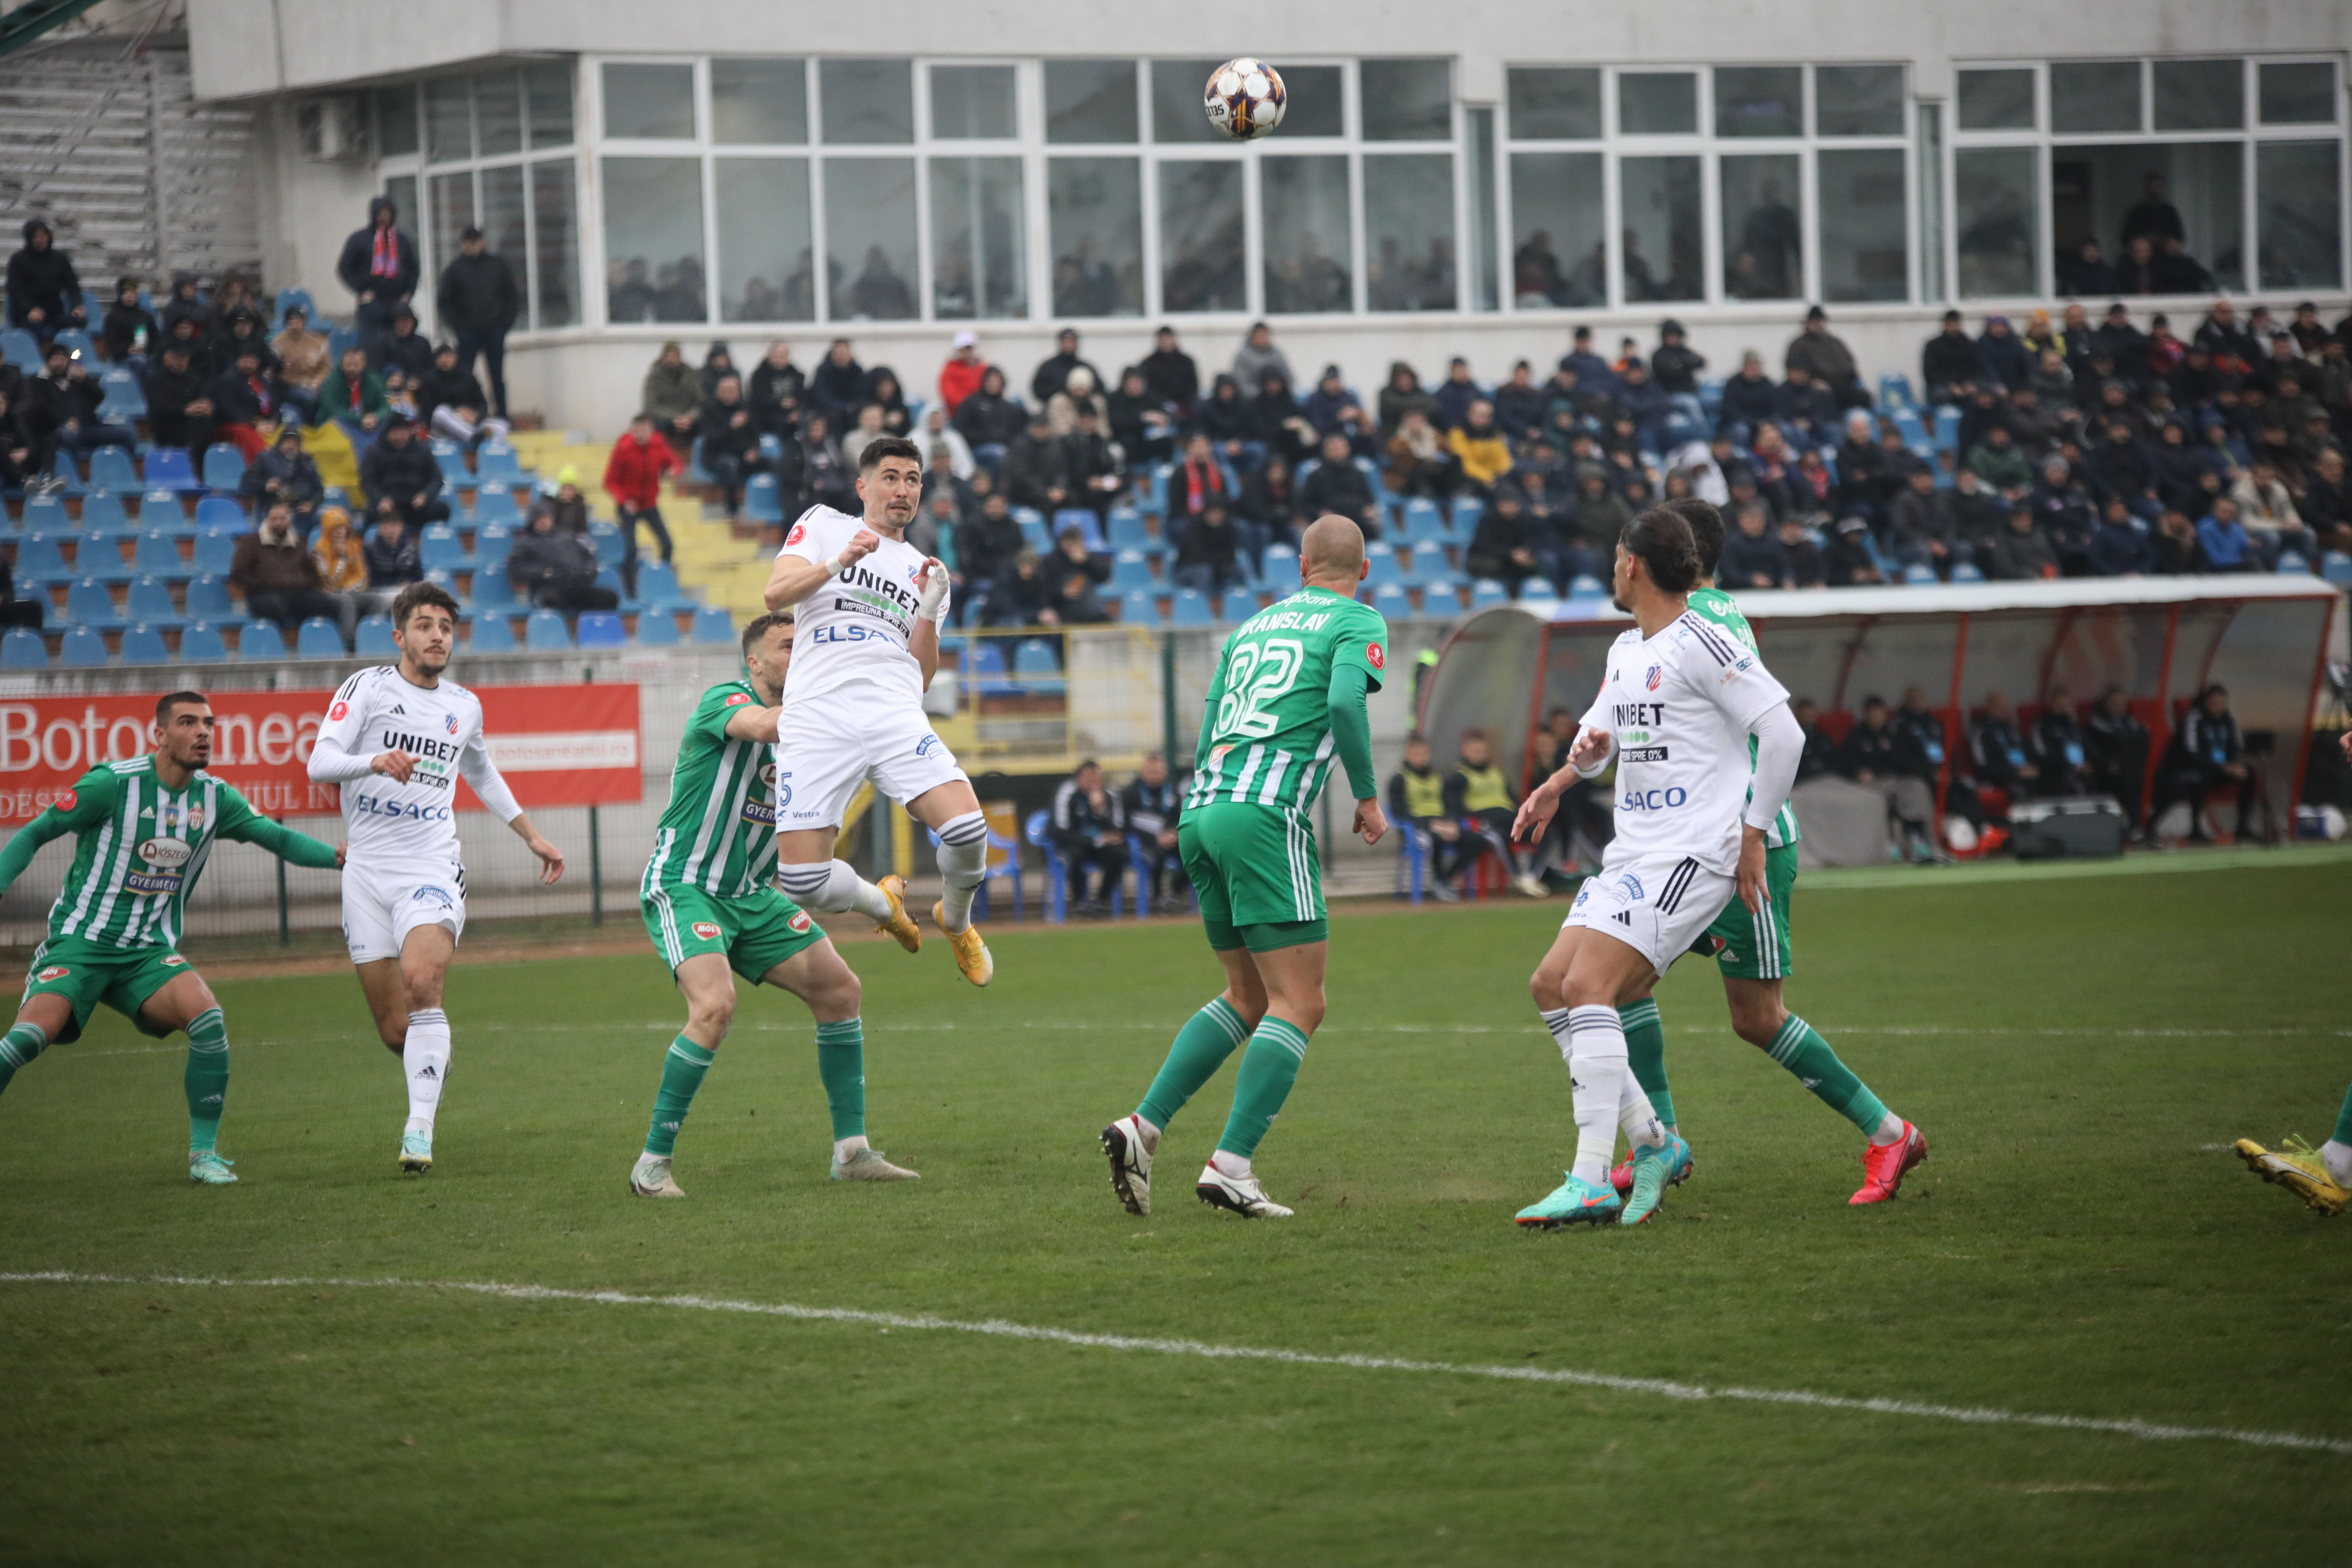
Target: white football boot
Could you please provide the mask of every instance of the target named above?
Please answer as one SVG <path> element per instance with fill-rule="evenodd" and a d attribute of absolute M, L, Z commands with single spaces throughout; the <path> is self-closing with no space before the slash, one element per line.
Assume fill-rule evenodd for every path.
<path fill-rule="evenodd" d="M 1218 1170 L 1213 1163 L 1204 1167 L 1196 1185 L 1196 1194 L 1202 1203 L 1250 1218 L 1270 1218 L 1291 1217 L 1295 1211 L 1269 1200 L 1256 1176 L 1233 1177 Z"/>
<path fill-rule="evenodd" d="M 1109 1163 L 1111 1185 L 1128 1212 L 1139 1216 L 1148 1216 L 1150 1211 L 1150 1171 L 1154 1154 L 1148 1144 L 1139 1117 L 1131 1114 L 1104 1128 L 1099 1140 Z"/>
<path fill-rule="evenodd" d="M 637 1195 L 653 1198 L 681 1198 L 687 1195 L 672 1178 L 672 1158 L 642 1152 L 630 1175 L 629 1189 Z"/>

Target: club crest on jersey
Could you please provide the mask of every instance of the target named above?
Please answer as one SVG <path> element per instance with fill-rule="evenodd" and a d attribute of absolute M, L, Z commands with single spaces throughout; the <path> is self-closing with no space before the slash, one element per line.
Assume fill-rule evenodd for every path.
<path fill-rule="evenodd" d="M 445 722 L 447 733 L 454 735 L 459 731 L 459 720 L 457 716 L 451 714 L 445 716 Z"/>
<path fill-rule="evenodd" d="M 1376 642 L 1367 644 L 1366 659 L 1373 669 L 1384 669 L 1384 653 L 1382 646 Z"/>
<path fill-rule="evenodd" d="M 1649 668 L 1645 679 L 1646 689 L 1653 691 L 1658 690 L 1662 682 L 1663 666 L 1654 664 Z"/>
<path fill-rule="evenodd" d="M 698 939 L 711 942 L 719 939 L 721 933 L 720 928 L 717 923 L 709 921 L 697 921 L 692 923 L 692 931 Z"/>
<path fill-rule="evenodd" d="M 40 982 L 50 982 L 68 977 L 71 973 L 70 967 L 53 965 L 40 970 L 34 978 Z"/>
<path fill-rule="evenodd" d="M 811 919 L 805 912 L 796 910 L 788 920 L 788 927 L 796 933 L 806 933 L 811 928 Z"/>

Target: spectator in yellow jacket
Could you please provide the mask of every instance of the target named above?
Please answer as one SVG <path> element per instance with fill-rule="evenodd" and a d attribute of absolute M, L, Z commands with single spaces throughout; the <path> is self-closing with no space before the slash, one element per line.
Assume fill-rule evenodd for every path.
<path fill-rule="evenodd" d="M 1480 398 L 1470 405 L 1465 422 L 1447 432 L 1446 446 L 1458 460 L 1464 483 L 1483 497 L 1491 497 L 1495 484 L 1513 468 L 1513 461 L 1507 443 L 1496 426 L 1492 402 Z"/>
<path fill-rule="evenodd" d="M 369 574 L 361 541 L 352 527 L 347 510 L 331 504 L 321 509 L 319 526 L 311 548 L 323 591 L 335 598 L 337 618 L 347 646 L 351 644 L 358 618 L 366 611 Z"/>

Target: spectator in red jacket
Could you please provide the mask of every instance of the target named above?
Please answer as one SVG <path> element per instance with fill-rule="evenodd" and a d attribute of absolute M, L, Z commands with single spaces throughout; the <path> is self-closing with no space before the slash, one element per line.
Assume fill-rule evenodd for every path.
<path fill-rule="evenodd" d="M 658 507 L 660 483 L 667 475 L 682 471 L 683 464 L 663 437 L 656 431 L 654 415 L 645 411 L 633 417 L 627 433 L 614 445 L 604 477 L 603 486 L 614 500 L 624 542 L 623 578 L 634 594 L 637 566 L 636 525 L 641 521 L 650 528 L 658 542 L 663 563 L 672 560 L 673 545 Z"/>
<path fill-rule="evenodd" d="M 964 399 L 979 389 L 986 367 L 980 354 L 976 332 L 967 329 L 954 334 L 952 353 L 940 372 L 938 385 L 942 401 L 950 417 Z"/>

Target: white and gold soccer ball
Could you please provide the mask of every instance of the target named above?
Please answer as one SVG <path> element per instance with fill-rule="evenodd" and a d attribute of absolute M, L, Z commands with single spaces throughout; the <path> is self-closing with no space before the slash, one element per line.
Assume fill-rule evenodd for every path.
<path fill-rule="evenodd" d="M 1204 92 L 1204 108 L 1211 124 L 1223 135 L 1237 141 L 1249 141 L 1270 133 L 1282 120 L 1286 100 L 1283 80 L 1273 68 L 1246 56 L 1228 61 L 1213 71 Z"/>

